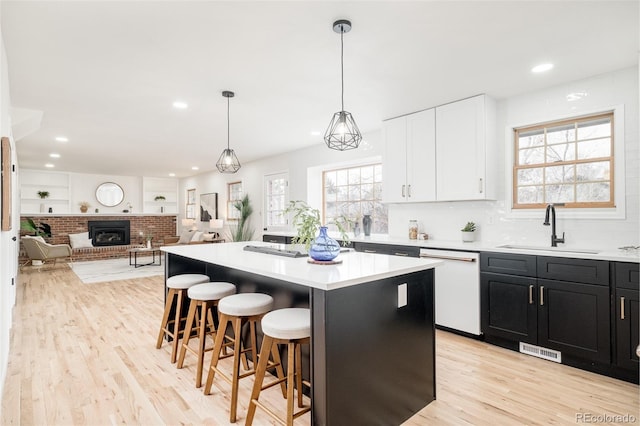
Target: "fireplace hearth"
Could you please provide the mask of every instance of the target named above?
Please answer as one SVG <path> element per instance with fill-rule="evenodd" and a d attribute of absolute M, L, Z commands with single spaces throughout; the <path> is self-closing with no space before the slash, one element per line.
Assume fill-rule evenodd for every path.
<path fill-rule="evenodd" d="M 126 245 L 130 244 L 130 220 L 109 220 L 107 221 L 89 221 L 88 226 L 89 238 L 91 238 L 93 246 L 103 246 Z"/>

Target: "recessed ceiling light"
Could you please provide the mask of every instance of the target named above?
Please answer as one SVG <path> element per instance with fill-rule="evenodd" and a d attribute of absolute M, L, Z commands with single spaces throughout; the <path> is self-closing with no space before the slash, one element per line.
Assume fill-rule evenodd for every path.
<path fill-rule="evenodd" d="M 199 170 L 199 167 L 198 166 L 194 166 L 190 169 L 195 170 Z"/>
<path fill-rule="evenodd" d="M 49 156 L 52 158 L 60 158 L 60 154 L 56 153 L 51 153 Z"/>
<path fill-rule="evenodd" d="M 59 142 L 68 142 L 68 138 L 63 136 L 58 136 L 54 138 L 56 139 L 55 140 Z"/>
<path fill-rule="evenodd" d="M 53 168 L 55 167 L 54 164 L 48 163 L 44 165 L 46 166 L 45 167 L 49 168 Z"/>
<path fill-rule="evenodd" d="M 186 109 L 188 106 L 188 104 L 184 102 L 180 101 L 176 101 L 174 102 L 173 103 L 173 107 L 177 109 Z"/>
<path fill-rule="evenodd" d="M 175 173 L 169 173 L 170 178 L 171 177 L 175 177 Z"/>
<path fill-rule="evenodd" d="M 536 66 L 531 69 L 531 72 L 536 73 L 540 73 L 545 72 L 551 70 L 554 66 L 553 64 L 549 63 L 543 63 L 545 64 L 540 64 Z"/>
<path fill-rule="evenodd" d="M 318 136 L 322 134 L 320 131 L 312 131 L 309 133 L 313 136 Z"/>

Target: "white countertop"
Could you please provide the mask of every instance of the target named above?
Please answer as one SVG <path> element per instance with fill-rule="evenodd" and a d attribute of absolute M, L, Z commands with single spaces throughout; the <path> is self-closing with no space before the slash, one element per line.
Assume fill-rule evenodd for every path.
<path fill-rule="evenodd" d="M 261 245 L 283 248 L 277 244 L 253 241 L 230 243 L 169 246 L 161 247 L 162 251 L 209 263 L 236 269 L 323 290 L 331 290 L 425 270 L 439 266 L 444 263 L 438 260 L 374 254 L 351 251 L 340 253 L 336 260 L 342 260 L 341 264 L 329 265 L 309 264 L 306 257 L 292 258 L 268 254 L 245 251 L 242 249 L 247 245 Z"/>
<path fill-rule="evenodd" d="M 485 251 L 518 254 L 523 254 L 560 257 L 588 259 L 640 263 L 640 250 L 602 249 L 595 247 L 574 247 L 562 245 L 556 248 L 549 247 L 537 249 L 515 248 L 509 248 L 499 247 L 510 243 L 503 242 L 499 243 L 480 241 L 470 242 L 439 240 L 410 240 L 406 238 L 378 234 L 367 237 L 361 236 L 356 238 L 350 237 L 351 242 L 367 242 L 381 244 L 413 246 L 424 248 L 457 250 L 475 252 Z M 296 232 L 273 232 L 265 231 L 264 235 L 296 236 Z M 598 253 L 586 253 L 578 251 L 570 251 L 573 250 L 587 250 L 598 251 Z M 339 234 L 331 233 L 332 238 L 339 238 Z"/>

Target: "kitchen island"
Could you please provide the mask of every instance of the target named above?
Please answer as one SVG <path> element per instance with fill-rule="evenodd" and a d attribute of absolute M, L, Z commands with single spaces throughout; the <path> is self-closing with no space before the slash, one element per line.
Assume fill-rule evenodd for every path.
<path fill-rule="evenodd" d="M 306 257 L 290 258 L 242 250 L 245 245 L 275 245 L 261 242 L 239 242 L 227 244 L 162 247 L 166 255 L 165 278 L 182 273 L 204 273 L 213 280 L 233 282 L 240 292 L 263 292 L 274 296 L 274 309 L 289 307 L 309 307 L 311 311 L 311 347 L 306 372 L 312 383 L 312 425 L 345 425 L 349 424 L 388 425 L 400 424 L 435 399 L 434 269 L 441 261 L 353 252 L 341 253 L 337 259 L 343 262 L 333 265 L 309 264 Z"/>

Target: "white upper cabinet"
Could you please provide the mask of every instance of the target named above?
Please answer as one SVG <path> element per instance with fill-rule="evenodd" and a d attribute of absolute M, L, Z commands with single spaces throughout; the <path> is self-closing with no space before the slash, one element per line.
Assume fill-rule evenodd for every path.
<path fill-rule="evenodd" d="M 436 108 L 436 127 L 437 201 L 495 199 L 496 173 L 495 103 L 492 99 L 484 95 L 474 97 L 444 105 Z"/>
<path fill-rule="evenodd" d="M 431 109 L 385 121 L 383 127 L 385 142 L 385 155 L 383 161 L 383 201 L 391 203 L 434 201 L 436 193 L 435 172 L 435 109 Z"/>
<path fill-rule="evenodd" d="M 389 203 L 496 199 L 496 172 L 495 102 L 485 94 L 382 122 L 385 141 L 385 153 L 383 161 L 383 201 Z"/>

